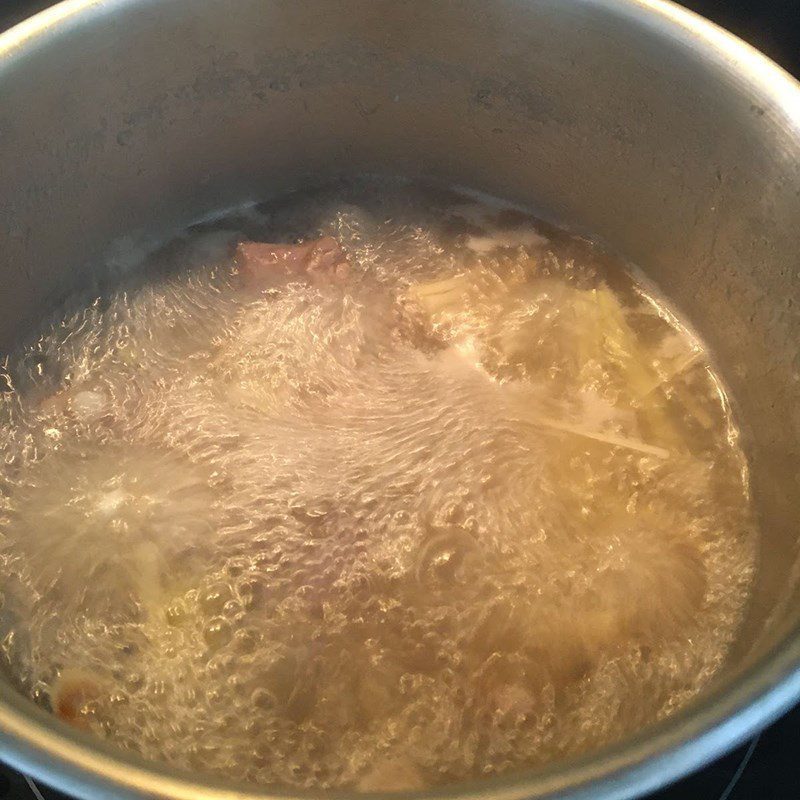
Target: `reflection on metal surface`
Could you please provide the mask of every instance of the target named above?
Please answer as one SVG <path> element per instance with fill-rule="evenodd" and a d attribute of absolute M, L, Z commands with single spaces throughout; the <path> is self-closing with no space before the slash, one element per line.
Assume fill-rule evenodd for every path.
<path fill-rule="evenodd" d="M 63 1 L 41 11 L 28 19 L 24 20 L 0 36 L 0 58 L 13 54 L 17 49 L 25 47 L 37 37 L 46 33 L 51 29 L 56 29 L 58 25 L 68 19 L 86 11 L 92 7 L 107 4 L 104 0 L 63 0 Z"/>
<path fill-rule="evenodd" d="M 644 10 L 657 12 L 663 23 L 675 23 L 694 39 L 699 47 L 709 47 L 715 49 L 717 58 L 722 58 L 739 80 L 752 83 L 757 89 L 761 97 L 770 99 L 774 104 L 774 109 L 786 114 L 793 125 L 800 128 L 800 94 L 797 81 L 788 73 L 746 42 L 722 28 L 689 10 L 666 0 L 635 0 L 635 4 Z M 609 0 L 619 6 L 619 0 Z M 622 5 L 631 5 L 623 0 Z"/>

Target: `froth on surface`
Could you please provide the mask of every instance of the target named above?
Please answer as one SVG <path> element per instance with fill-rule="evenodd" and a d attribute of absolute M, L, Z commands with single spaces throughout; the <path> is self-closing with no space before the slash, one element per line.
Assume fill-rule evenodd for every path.
<path fill-rule="evenodd" d="M 663 306 L 600 249 L 513 210 L 446 193 L 359 182 L 284 199 L 189 230 L 155 256 L 125 287 L 74 310 L 7 362 L 12 390 L 0 396 L 0 653 L 21 689 L 62 717 L 127 749 L 186 768 L 267 785 L 371 790 L 420 788 L 542 764 L 607 743 L 670 713 L 691 699 L 719 669 L 740 622 L 755 562 L 744 462 L 730 415 L 704 350 Z M 287 241 L 335 236 L 349 254 L 351 269 L 343 285 L 290 280 L 256 292 L 242 287 L 232 255 L 237 240 Z"/>

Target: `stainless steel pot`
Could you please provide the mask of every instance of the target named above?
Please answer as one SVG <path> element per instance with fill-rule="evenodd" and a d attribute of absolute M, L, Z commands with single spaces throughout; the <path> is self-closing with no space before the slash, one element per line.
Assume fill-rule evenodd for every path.
<path fill-rule="evenodd" d="M 0 351 L 9 348 L 66 294 L 93 281 L 100 270 L 120 269 L 121 244 L 164 233 L 224 207 L 334 174 L 373 172 L 421 175 L 486 191 L 536 207 L 544 214 L 601 237 L 648 272 L 686 313 L 713 348 L 743 419 L 763 537 L 759 573 L 749 617 L 728 666 L 702 696 L 678 714 L 609 749 L 544 770 L 430 794 L 456 798 L 623 798 L 649 790 L 709 761 L 767 724 L 800 696 L 800 630 L 798 626 L 798 541 L 800 464 L 800 87 L 766 58 L 718 28 L 663 0 L 463 0 L 435 3 L 417 0 L 70 0 L 0 36 Z M 0 757 L 52 785 L 86 797 L 210 798 L 216 800 L 264 796 L 126 757 L 65 727 L 1 684 Z"/>

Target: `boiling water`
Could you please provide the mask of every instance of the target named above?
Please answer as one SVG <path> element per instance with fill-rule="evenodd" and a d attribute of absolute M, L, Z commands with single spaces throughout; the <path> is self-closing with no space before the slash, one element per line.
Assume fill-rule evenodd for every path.
<path fill-rule="evenodd" d="M 536 765 L 615 740 L 685 704 L 718 670 L 740 622 L 754 567 L 754 535 L 748 508 L 746 469 L 723 393 L 702 347 L 658 300 L 599 248 L 507 208 L 448 193 L 362 183 L 287 198 L 193 228 L 154 256 L 126 286 L 66 315 L 5 365 L 0 428 L 0 552 L 2 656 L 21 689 L 68 721 L 148 758 L 262 784 L 370 789 L 417 788 Z M 346 282 L 276 281 L 265 291 L 244 288 L 232 252 L 240 240 L 285 241 L 334 235 L 349 253 L 351 269 Z"/>

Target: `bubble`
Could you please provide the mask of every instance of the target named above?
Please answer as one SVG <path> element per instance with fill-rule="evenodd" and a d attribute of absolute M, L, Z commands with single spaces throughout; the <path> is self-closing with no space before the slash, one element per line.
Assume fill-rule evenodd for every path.
<path fill-rule="evenodd" d="M 200 606 L 205 613 L 213 614 L 221 612 L 231 596 L 230 588 L 227 585 L 223 584 L 206 589 L 201 595 L 199 599 Z"/>
<path fill-rule="evenodd" d="M 253 692 L 250 698 L 251 704 L 257 709 L 261 711 L 268 711 L 275 708 L 278 703 L 277 698 L 269 690 L 262 688 L 256 688 Z"/>
<path fill-rule="evenodd" d="M 229 641 L 232 634 L 230 625 L 224 618 L 218 617 L 211 620 L 205 628 L 203 632 L 204 639 L 211 649 L 218 649 Z"/>
<path fill-rule="evenodd" d="M 180 625 L 186 621 L 188 617 L 188 613 L 184 605 L 180 603 L 174 603 L 166 607 L 165 614 L 168 624 L 175 626 Z"/>

